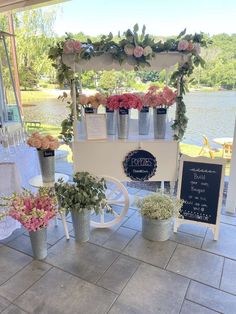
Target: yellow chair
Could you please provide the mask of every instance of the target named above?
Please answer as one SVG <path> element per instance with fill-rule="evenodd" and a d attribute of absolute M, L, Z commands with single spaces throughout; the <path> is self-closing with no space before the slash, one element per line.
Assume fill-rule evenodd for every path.
<path fill-rule="evenodd" d="M 228 159 L 230 160 L 232 156 L 232 143 L 224 143 L 223 148 L 222 156 L 223 158 Z"/>
<path fill-rule="evenodd" d="M 211 159 L 214 159 L 215 157 L 215 152 L 218 150 L 211 148 L 208 138 L 204 135 L 203 136 L 203 145 L 199 153 L 199 156 L 206 153 L 209 154 Z"/>

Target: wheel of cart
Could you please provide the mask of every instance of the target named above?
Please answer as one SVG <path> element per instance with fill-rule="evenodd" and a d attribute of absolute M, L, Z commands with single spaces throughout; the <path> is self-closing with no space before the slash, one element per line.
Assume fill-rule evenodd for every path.
<path fill-rule="evenodd" d="M 97 215 L 93 212 L 91 215 L 91 226 L 101 228 L 111 227 L 116 224 L 120 222 L 126 215 L 128 211 L 129 207 L 129 197 L 128 192 L 125 186 L 118 180 L 112 177 L 108 176 L 101 176 L 105 179 L 107 188 L 106 191 L 106 198 L 104 201 L 104 206 L 102 206 L 99 214 Z"/>

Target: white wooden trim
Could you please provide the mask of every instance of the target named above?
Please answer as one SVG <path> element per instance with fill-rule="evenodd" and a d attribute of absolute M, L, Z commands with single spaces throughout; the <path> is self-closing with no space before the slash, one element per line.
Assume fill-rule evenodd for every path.
<path fill-rule="evenodd" d="M 219 230 L 220 219 L 222 202 L 223 194 L 224 183 L 225 165 L 225 160 L 221 158 L 212 160 L 212 159 L 205 157 L 191 157 L 184 155 L 183 155 L 180 160 L 179 176 L 178 179 L 177 197 L 180 198 L 183 170 L 183 165 L 185 161 L 195 162 L 220 165 L 222 166 L 222 170 L 220 183 L 220 187 L 217 212 L 216 220 L 216 224 L 210 224 L 202 222 L 194 221 L 180 218 L 176 218 L 174 224 L 174 232 L 177 232 L 179 225 L 184 224 L 197 224 L 202 226 L 207 227 L 213 230 L 214 238 L 214 240 L 218 240 Z"/>

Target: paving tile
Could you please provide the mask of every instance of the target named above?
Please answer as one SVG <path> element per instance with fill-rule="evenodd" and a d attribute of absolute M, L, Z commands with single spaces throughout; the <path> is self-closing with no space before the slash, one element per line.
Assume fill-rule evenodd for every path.
<path fill-rule="evenodd" d="M 136 209 L 130 208 L 128 208 L 128 212 L 126 213 L 125 217 L 131 217 L 135 212 L 136 214 Z M 113 205 L 112 207 L 115 212 L 119 214 L 121 213 L 122 209 L 122 207 L 117 205 Z"/>
<path fill-rule="evenodd" d="M 172 241 L 156 242 L 155 242 L 144 239 L 140 233 L 138 233 L 131 241 L 128 245 L 124 250 L 123 252 L 128 255 L 135 258 L 159 267 L 166 267 L 167 264 L 177 245 L 178 244 Z"/>
<path fill-rule="evenodd" d="M 49 245 L 54 245 L 57 241 L 65 236 L 65 233 L 62 222 L 58 218 L 58 224 L 59 225 L 55 226 L 55 221 L 53 220 L 51 221 L 49 226 L 47 229 L 47 243 L 51 244 Z M 68 231 L 70 232 L 73 228 L 72 223 L 67 222 Z"/>
<path fill-rule="evenodd" d="M 191 301 L 195 302 L 216 311 L 227 314 L 235 314 L 236 302 L 236 296 L 227 293 L 200 283 L 192 281 L 188 290 L 186 298 Z"/>
<path fill-rule="evenodd" d="M 130 217 L 127 221 L 123 223 L 123 226 L 126 227 L 133 229 L 137 231 L 141 231 L 142 229 L 142 221 L 141 216 L 139 212 L 136 212 L 135 214 Z"/>
<path fill-rule="evenodd" d="M 97 283 L 100 287 L 101 286 L 118 294 L 120 294 L 122 290 L 131 277 L 137 269 L 140 263 L 138 261 L 125 256 L 120 256 L 111 266 Z"/>
<path fill-rule="evenodd" d="M 11 241 L 18 237 L 18 236 L 22 234 L 26 231 L 23 227 L 19 229 L 16 229 L 9 237 L 2 240 L 0 240 L 0 244 L 6 244 Z"/>
<path fill-rule="evenodd" d="M 136 233 L 136 231 L 128 228 L 120 227 L 117 231 L 112 234 L 109 238 L 103 245 L 105 247 L 115 250 L 119 251 L 123 249 L 134 236 Z"/>
<path fill-rule="evenodd" d="M 222 279 L 220 289 L 230 293 L 236 294 L 236 261 L 225 259 L 225 260 Z"/>
<path fill-rule="evenodd" d="M 56 244 L 48 250 L 48 256 L 46 262 L 59 267 L 82 278 L 91 282 L 96 282 L 104 273 L 119 255 L 118 253 L 106 249 L 90 243 L 82 243 L 84 244 L 76 243 L 73 238 L 68 241 L 62 239 Z"/>
<path fill-rule="evenodd" d="M 178 231 L 182 232 L 196 236 L 203 237 L 205 236 L 207 229 L 208 228 L 203 226 L 192 224 L 183 224 L 179 226 Z"/>
<path fill-rule="evenodd" d="M 170 240 L 172 240 L 178 243 L 186 245 L 197 248 L 201 248 L 202 242 L 203 242 L 203 238 L 195 236 L 181 232 L 176 232 L 178 233 L 172 233 Z"/>
<path fill-rule="evenodd" d="M 6 308 L 3 312 L 0 313 L 2 314 L 26 314 L 28 313 L 24 311 L 18 307 L 12 304 L 10 306 Z"/>
<path fill-rule="evenodd" d="M 18 252 L 11 248 L 5 246 L 1 246 L 0 249 L 0 285 L 3 283 L 25 266 L 32 261 L 32 258 L 22 253 Z"/>
<path fill-rule="evenodd" d="M 114 301 L 117 295 L 98 286 L 96 286 L 63 271 L 58 269 L 52 269 L 14 302 L 15 304 L 29 313 L 46 314 L 86 314 L 102 314 L 107 312 Z"/>
<path fill-rule="evenodd" d="M 4 298 L 0 296 L 0 312 L 1 312 L 10 305 L 10 302 Z"/>
<path fill-rule="evenodd" d="M 33 256 L 33 254 L 31 244 L 30 237 L 25 235 L 26 234 L 23 234 L 21 235 L 10 242 L 7 245 L 15 249 L 27 254 L 31 256 Z M 49 247 L 50 247 L 49 243 L 48 246 Z"/>
<path fill-rule="evenodd" d="M 195 303 L 191 302 L 187 300 L 185 300 L 182 307 L 180 314 L 214 314 L 219 313 L 199 305 Z"/>
<path fill-rule="evenodd" d="M 39 261 L 34 261 L 20 271 L 15 275 L 12 277 L 2 285 L 0 287 L 0 295 L 4 297 L 10 301 L 12 301 L 15 299 L 27 289 L 36 281 L 46 273 L 51 267 L 51 266 L 45 263 L 43 263 Z"/>
<path fill-rule="evenodd" d="M 221 275 L 223 267 L 224 258 L 216 255 L 193 248 L 182 245 L 179 244 L 176 249 L 167 267 L 167 269 L 174 272 L 207 284 L 211 285 L 215 287 L 219 287 Z"/>
<path fill-rule="evenodd" d="M 223 223 L 232 225 L 236 226 L 236 217 L 234 216 L 232 216 L 228 214 L 229 215 L 222 214 L 221 216 L 221 220 L 219 220 Z"/>
<path fill-rule="evenodd" d="M 179 313 L 182 304 L 189 282 L 189 280 L 181 276 L 174 274 L 168 272 L 146 264 L 141 264 L 118 298 L 109 312 L 109 314 L 122 314 L 126 313 L 133 314 L 155 314 L 159 313 L 166 314 L 174 314 Z"/>
<path fill-rule="evenodd" d="M 225 224 L 220 224 L 220 229 L 218 242 L 213 240 L 213 236 L 211 230 L 208 230 L 207 234 L 202 247 L 204 250 L 228 257 L 236 260 L 236 226 L 233 226 Z"/>

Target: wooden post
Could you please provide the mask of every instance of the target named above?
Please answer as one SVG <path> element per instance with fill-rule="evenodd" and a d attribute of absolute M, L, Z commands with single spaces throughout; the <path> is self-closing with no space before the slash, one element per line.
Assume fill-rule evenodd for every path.
<path fill-rule="evenodd" d="M 76 88 L 75 79 L 73 79 L 71 85 L 72 102 L 73 104 L 73 114 L 74 118 L 73 125 L 74 141 L 78 141 L 78 126 L 77 113 L 76 96 Z"/>
<path fill-rule="evenodd" d="M 235 121 L 234 133 L 233 144 L 232 153 L 231 164 L 230 175 L 229 179 L 227 196 L 226 205 L 226 211 L 230 213 L 235 213 L 236 201 L 236 119 Z"/>
<path fill-rule="evenodd" d="M 15 36 L 11 36 L 10 38 L 11 44 L 11 49 L 13 64 L 14 81 L 15 83 L 16 93 L 18 101 L 20 112 L 20 113 L 23 118 L 23 108 L 21 98 L 20 87 L 20 83 L 18 69 L 17 55 L 16 51 L 16 47 Z M 9 13 L 8 16 L 8 28 L 10 33 L 14 35 L 14 26 L 13 17 L 11 13 Z"/>

